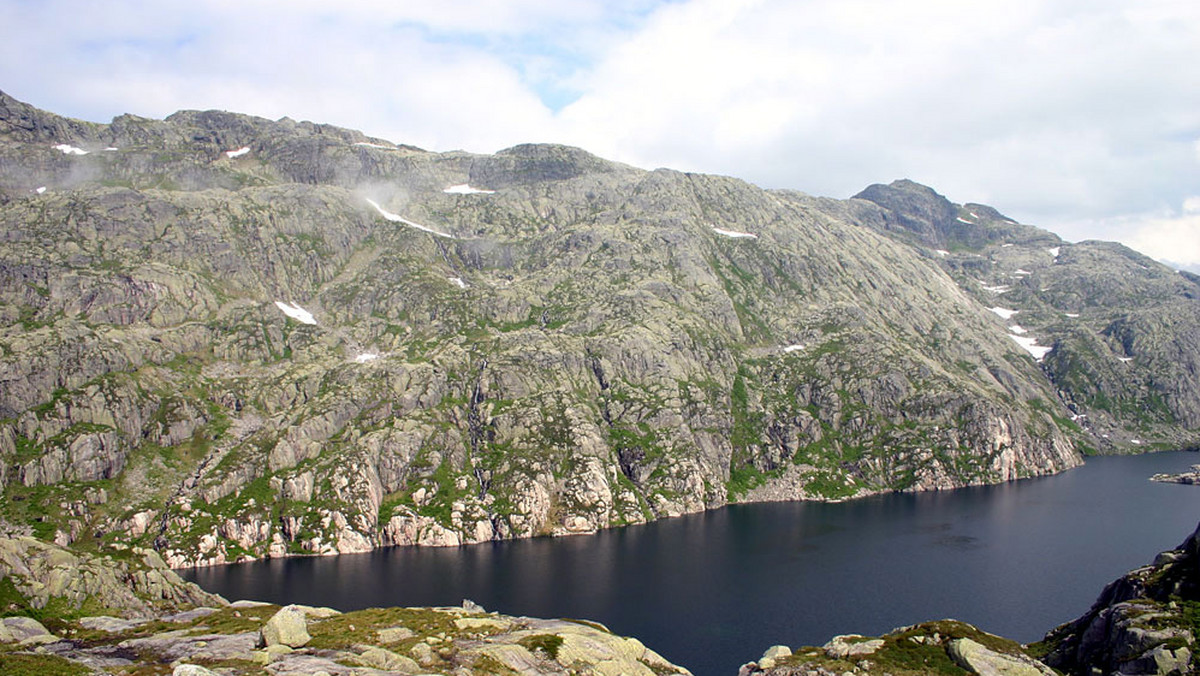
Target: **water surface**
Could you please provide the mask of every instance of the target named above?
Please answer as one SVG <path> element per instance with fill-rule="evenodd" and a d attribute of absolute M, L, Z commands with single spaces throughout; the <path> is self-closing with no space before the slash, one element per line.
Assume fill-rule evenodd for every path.
<path fill-rule="evenodd" d="M 633 637 L 699 675 L 731 674 L 772 644 L 821 644 L 838 633 L 880 634 L 898 626 L 950 616 L 1020 641 L 1035 641 L 1051 628 L 1084 613 L 1107 582 L 1181 542 L 1200 522 L 1200 487 L 1148 482 L 1153 473 L 1183 471 L 1200 459 L 1192 452 L 1089 459 L 1084 467 L 1053 477 L 938 493 L 886 495 L 838 504 L 798 503 L 744 505 L 586 536 L 491 543 L 447 549 L 393 548 L 358 555 L 261 561 L 193 571 L 185 576 L 224 596 L 328 606 L 346 610 L 375 606 L 458 605 L 465 597 L 505 614 L 592 619 Z"/>

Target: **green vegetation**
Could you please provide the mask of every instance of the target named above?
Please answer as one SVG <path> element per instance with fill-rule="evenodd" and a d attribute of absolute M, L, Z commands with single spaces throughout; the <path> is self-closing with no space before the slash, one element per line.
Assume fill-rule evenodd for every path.
<path fill-rule="evenodd" d="M 72 662 L 62 657 L 51 655 L 0 652 L 0 673 L 27 676 L 83 676 L 93 673 L 90 669 L 78 663 Z"/>
<path fill-rule="evenodd" d="M 549 659 L 553 660 L 557 658 L 558 652 L 563 643 L 563 638 L 554 634 L 536 634 L 521 639 L 518 643 L 531 652 L 537 653 L 541 653 Z"/>

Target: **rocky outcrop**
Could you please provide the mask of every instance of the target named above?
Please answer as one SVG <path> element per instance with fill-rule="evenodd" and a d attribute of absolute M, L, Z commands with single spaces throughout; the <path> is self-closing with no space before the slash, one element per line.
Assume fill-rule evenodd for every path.
<path fill-rule="evenodd" d="M 951 620 L 943 620 L 900 628 L 876 638 L 854 635 L 836 636 L 823 647 L 805 647 L 793 651 L 785 646 L 773 646 L 757 661 L 748 663 L 740 669 L 739 676 L 767 675 L 774 676 L 842 676 L 846 674 L 978 674 L 984 676 L 1053 676 L 1053 670 L 1027 654 L 1025 649 L 1017 643 L 983 632 L 968 624 Z"/>
<path fill-rule="evenodd" d="M 5 618 L 0 621 L 1 667 L 18 665 L 26 672 L 42 669 L 156 670 L 169 669 L 172 674 L 225 674 L 289 673 L 346 675 L 444 673 L 579 674 L 598 676 L 688 674 L 686 669 L 673 665 L 635 639 L 617 636 L 592 623 L 504 616 L 477 608 L 385 608 L 344 613 L 307 613 L 305 608 L 240 602 L 233 605 L 165 616 L 134 626 L 97 625 L 92 618 L 59 622 L 63 634 L 80 638 L 59 638 L 29 618 Z"/>
<path fill-rule="evenodd" d="M 493 539 L 583 533 L 750 500 L 839 500 L 893 490 L 935 490 L 1054 473 L 1079 464 L 1081 448 L 1128 447 L 1183 443 L 1191 435 L 1190 334 L 1185 284 L 1147 266 L 1105 308 L 1136 302 L 1142 313 L 1121 324 L 1098 311 L 1072 336 L 1154 356 L 1143 387 L 1126 387 L 1115 375 L 1122 362 L 1088 364 L 1069 388 L 1062 346 L 1039 363 L 1011 339 L 977 280 L 987 277 L 966 253 L 931 254 L 925 246 L 985 247 L 997 270 L 1033 255 L 1001 241 L 1019 235 L 1021 247 L 1058 240 L 978 205 L 956 206 L 914 183 L 840 202 L 759 188 L 731 178 L 635 169 L 562 146 L 522 145 L 491 155 L 427 152 L 327 126 L 189 110 L 160 121 L 124 116 L 104 125 L 62 119 L 0 96 L 0 478 L 3 516 L 57 542 L 155 548 L 171 566 L 205 565 L 295 554 L 338 554 L 394 544 L 453 545 Z M 1044 272 L 1068 280 L 1097 266 L 1070 263 L 1075 255 L 1114 256 L 1102 247 L 1062 246 L 1062 263 Z M 1126 410 L 1166 411 L 1134 439 Z M 954 229 L 961 218 L 979 223 L 969 236 Z"/>
<path fill-rule="evenodd" d="M 1176 483 L 1188 485 L 1195 485 L 1200 484 L 1200 465 L 1193 465 L 1190 471 L 1173 474 L 1162 473 L 1151 476 L 1150 480 L 1158 482 L 1171 483 Z"/>
<path fill-rule="evenodd" d="M 100 557 L 74 552 L 27 536 L 5 535 L 0 538 L 0 583 L 13 589 L 9 607 L 0 612 L 50 612 L 67 615 L 88 610 L 103 610 L 127 616 L 145 616 L 159 609 L 191 604 L 198 605 L 221 602 L 220 597 L 203 591 L 197 586 L 178 577 L 153 550 L 134 549 L 119 553 L 123 557 L 115 561 L 113 556 Z"/>
<path fill-rule="evenodd" d="M 1050 632 L 1039 647 L 1046 652 L 1045 662 L 1067 674 L 1194 674 L 1193 658 L 1196 652 L 1197 613 L 1200 609 L 1200 527 L 1176 549 L 1161 553 L 1151 565 L 1133 571 L 1107 586 L 1091 609 L 1081 617 Z"/>

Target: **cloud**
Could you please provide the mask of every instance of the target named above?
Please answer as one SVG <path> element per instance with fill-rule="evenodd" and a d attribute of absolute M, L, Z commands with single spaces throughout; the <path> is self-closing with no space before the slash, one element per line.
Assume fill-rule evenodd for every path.
<path fill-rule="evenodd" d="M 220 108 L 275 118 L 286 116 L 359 128 L 371 134 L 435 149 L 465 148 L 484 152 L 531 140 L 546 140 L 554 110 L 541 100 L 539 89 L 551 91 L 553 78 L 566 78 L 652 7 L 646 0 L 627 0 L 604 4 L 574 0 L 521 0 L 503 3 L 475 0 L 446 4 L 369 1 L 342 3 L 336 11 L 315 0 L 244 2 L 212 0 L 181 4 L 116 1 L 96 6 L 51 0 L 41 3 L 0 3 L 0 75 L 8 92 L 54 111 L 104 121 L 124 111 L 159 118 L 182 108 Z"/>
<path fill-rule="evenodd" d="M 965 200 L 989 200 L 1034 220 L 1145 210 L 1194 183 L 1193 149 L 1180 138 L 1200 129 L 1200 80 L 1194 70 L 1178 66 L 1200 60 L 1200 5 L 1147 1 L 1134 10 L 1125 3 L 982 2 L 889 2 L 881 0 L 811 0 L 807 2 L 698 0 L 661 9 L 645 27 L 595 68 L 585 94 L 561 116 L 582 143 L 635 164 L 672 166 L 739 175 L 768 186 L 785 186 L 844 197 L 870 183 L 908 175 Z"/>
<path fill-rule="evenodd" d="M 1126 242 L 1132 247 L 1154 258 L 1194 270 L 1200 267 L 1200 197 L 1194 196 L 1186 199 L 1180 212 L 1169 215 L 1150 217 L 1140 222 L 1133 222 L 1133 233 Z"/>
<path fill-rule="evenodd" d="M 1167 223 L 1187 218 L 1163 206 L 1180 204 L 1200 186 L 1200 70 L 1186 65 L 1200 62 L 1200 3 L 1177 0 L 1060 2 L 1053 0 L 910 0 L 624 0 L 602 3 L 589 0 L 468 0 L 447 4 L 361 0 L 332 6 L 316 0 L 197 0 L 189 3 L 0 1 L 0 81 L 7 92 L 56 112 L 103 121 L 123 111 L 160 118 L 180 108 L 221 108 L 276 118 L 284 115 L 361 129 L 371 135 L 439 150 L 492 151 L 521 142 L 566 142 L 632 164 L 735 175 L 762 184 L 845 198 L 871 183 L 906 177 L 929 184 L 956 201 L 989 202 L 1017 219 L 1058 230 L 1075 239 L 1112 233 L 1131 242 L 1131 214 L 1149 214 Z"/>

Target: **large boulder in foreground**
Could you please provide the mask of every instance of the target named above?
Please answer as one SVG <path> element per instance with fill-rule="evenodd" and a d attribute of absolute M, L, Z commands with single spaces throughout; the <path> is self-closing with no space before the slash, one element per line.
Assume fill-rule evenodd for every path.
<path fill-rule="evenodd" d="M 275 645 L 285 645 L 292 648 L 300 648 L 307 644 L 311 639 L 307 626 L 306 616 L 302 609 L 292 606 L 288 606 L 281 609 L 262 627 L 260 645 L 268 647 Z"/>

